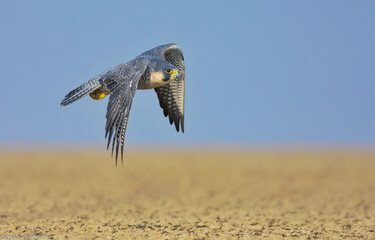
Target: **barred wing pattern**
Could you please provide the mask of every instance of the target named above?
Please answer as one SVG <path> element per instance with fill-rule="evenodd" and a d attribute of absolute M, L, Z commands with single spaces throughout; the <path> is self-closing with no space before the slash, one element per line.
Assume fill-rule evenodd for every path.
<path fill-rule="evenodd" d="M 159 100 L 160 106 L 163 110 L 164 116 L 169 116 L 169 120 L 170 124 L 174 124 L 178 133 L 180 124 L 182 132 L 184 132 L 184 122 L 185 88 L 185 66 L 183 54 L 181 48 L 174 44 L 169 44 L 164 46 L 163 51 L 160 53 L 165 60 L 177 66 L 180 72 L 180 77 L 174 81 L 166 85 L 156 88 L 155 89 Z"/>
<path fill-rule="evenodd" d="M 184 103 L 185 87 L 184 74 L 182 74 L 180 78 L 164 86 L 159 87 L 155 89 L 159 100 L 160 106 L 163 110 L 164 115 L 165 117 L 169 116 L 169 120 L 170 124 L 174 123 L 177 131 L 179 132 L 179 127 L 181 123 L 181 129 L 184 133 Z"/>
<path fill-rule="evenodd" d="M 112 93 L 111 93 L 107 107 L 106 122 L 106 126 L 105 128 L 106 132 L 105 137 L 108 137 L 107 150 L 112 142 L 112 154 L 114 153 L 114 149 L 116 149 L 116 166 L 117 162 L 119 149 L 121 148 L 121 159 L 123 163 L 124 139 L 130 111 L 132 103 L 137 87 L 139 81 L 147 66 L 147 61 L 143 59 L 136 59 L 129 62 L 119 68 L 118 73 L 119 78 L 111 78 L 108 82 L 104 81 L 109 86 L 118 84 Z"/>

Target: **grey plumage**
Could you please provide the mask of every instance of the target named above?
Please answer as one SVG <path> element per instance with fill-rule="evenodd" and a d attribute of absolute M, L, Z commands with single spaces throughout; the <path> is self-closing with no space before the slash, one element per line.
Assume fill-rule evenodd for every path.
<path fill-rule="evenodd" d="M 160 106 L 163 110 L 164 115 L 165 117 L 169 116 L 170 125 L 174 123 L 177 131 L 179 131 L 180 123 L 182 132 L 184 132 L 184 128 L 185 88 L 185 68 L 184 57 L 181 49 L 178 45 L 172 44 L 167 44 L 155 48 L 145 52 L 140 55 L 148 55 L 159 56 L 178 67 L 181 72 L 179 78 L 172 82 L 166 85 L 156 88 L 155 89 L 159 100 Z"/>
<path fill-rule="evenodd" d="M 66 106 L 76 101 L 85 96 L 91 92 L 95 90 L 100 87 L 99 81 L 98 80 L 99 76 L 96 77 L 91 79 L 86 83 L 83 84 L 79 87 L 69 92 L 61 102 L 59 106 Z"/>
<path fill-rule="evenodd" d="M 165 116 L 169 116 L 170 123 L 175 125 L 177 132 L 180 127 L 184 133 L 184 97 L 185 75 L 185 67 L 183 54 L 181 49 L 175 44 L 167 44 L 152 49 L 143 53 L 134 59 L 126 63 L 117 66 L 91 79 L 86 83 L 68 93 L 61 102 L 59 106 L 65 106 L 89 94 L 92 98 L 96 100 L 104 98 L 106 94 L 110 94 L 106 116 L 105 137 L 108 138 L 107 150 L 112 142 L 112 155 L 116 151 L 116 164 L 117 162 L 119 149 L 121 153 L 121 158 L 123 161 L 124 139 L 132 102 L 137 89 L 149 89 L 154 88 L 156 92 Z"/>

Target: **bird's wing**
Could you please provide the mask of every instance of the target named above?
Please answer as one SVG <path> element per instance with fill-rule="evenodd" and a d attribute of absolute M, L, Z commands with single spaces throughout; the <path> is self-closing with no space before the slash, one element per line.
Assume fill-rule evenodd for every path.
<path fill-rule="evenodd" d="M 117 73 L 107 75 L 112 77 L 103 82 L 108 89 L 113 88 L 108 102 L 106 118 L 107 119 L 105 128 L 106 132 L 105 136 L 108 137 L 107 150 L 112 140 L 112 155 L 116 147 L 116 165 L 118 156 L 119 149 L 121 146 L 121 159 L 123 159 L 123 153 L 125 133 L 132 102 L 137 88 L 138 82 L 147 67 L 148 61 L 145 59 L 139 58 L 117 67 L 113 71 Z"/>
<path fill-rule="evenodd" d="M 155 49 L 150 52 L 162 57 L 162 58 L 178 67 L 180 74 L 179 78 L 166 85 L 156 88 L 155 89 L 159 100 L 160 106 L 163 110 L 165 117 L 169 116 L 170 125 L 174 123 L 177 131 L 179 131 L 180 123 L 182 132 L 184 132 L 184 124 L 185 90 L 185 65 L 184 60 L 183 53 L 181 49 L 178 45 L 174 44 L 168 44 Z"/>

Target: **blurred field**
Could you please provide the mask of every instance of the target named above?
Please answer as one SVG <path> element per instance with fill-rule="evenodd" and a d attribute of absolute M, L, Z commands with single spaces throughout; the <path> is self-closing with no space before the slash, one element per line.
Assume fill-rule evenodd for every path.
<path fill-rule="evenodd" d="M 26 154 L 0 153 L 0 235 L 45 235 L 55 239 L 213 239 L 278 239 L 283 237 L 301 239 L 375 239 L 375 153 L 369 153 L 242 153 L 203 153 L 199 152 L 183 153 L 127 153 L 124 166 L 115 167 L 114 162 L 107 154 L 53 153 L 36 153 Z"/>

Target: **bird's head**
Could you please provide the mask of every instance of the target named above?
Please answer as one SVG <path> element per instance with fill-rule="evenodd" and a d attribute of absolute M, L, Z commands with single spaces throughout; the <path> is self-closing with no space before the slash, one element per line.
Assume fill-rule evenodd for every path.
<path fill-rule="evenodd" d="M 169 83 L 174 80 L 179 78 L 180 74 L 180 72 L 178 68 L 174 65 L 166 61 L 161 60 L 159 61 L 154 61 L 152 65 L 150 66 L 151 74 L 151 83 L 154 84 L 161 86 Z"/>
<path fill-rule="evenodd" d="M 164 71 L 164 77 L 163 81 L 167 81 L 169 82 L 174 80 L 178 78 L 179 78 L 180 72 L 179 74 L 179 70 L 175 67 L 176 68 L 169 68 L 163 69 Z"/>

